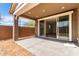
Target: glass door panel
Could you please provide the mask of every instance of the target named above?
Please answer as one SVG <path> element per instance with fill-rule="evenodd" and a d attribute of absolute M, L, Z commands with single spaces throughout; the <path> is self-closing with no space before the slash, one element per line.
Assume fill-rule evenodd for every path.
<path fill-rule="evenodd" d="M 44 20 L 40 21 L 40 30 L 39 33 L 40 31 L 40 36 L 44 36 Z"/>
<path fill-rule="evenodd" d="M 59 34 L 58 33 L 59 37 L 60 38 L 64 38 L 68 39 L 69 37 L 69 16 L 68 15 L 66 16 L 59 17 L 58 24 L 57 28 L 58 26 L 58 30 Z"/>
<path fill-rule="evenodd" d="M 51 37 L 56 38 L 56 19 L 50 19 L 52 20 L 47 20 L 46 23 L 46 35 L 47 37 Z"/>

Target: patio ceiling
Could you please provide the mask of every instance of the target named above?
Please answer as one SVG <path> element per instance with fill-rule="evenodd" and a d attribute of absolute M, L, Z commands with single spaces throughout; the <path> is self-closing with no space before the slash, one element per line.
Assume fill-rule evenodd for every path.
<path fill-rule="evenodd" d="M 79 3 L 40 3 L 40 4 L 26 12 L 21 15 L 22 16 L 28 18 L 26 17 L 33 19 L 37 19 L 45 17 L 59 13 L 60 13 L 71 10 L 78 8 L 79 8 Z"/>

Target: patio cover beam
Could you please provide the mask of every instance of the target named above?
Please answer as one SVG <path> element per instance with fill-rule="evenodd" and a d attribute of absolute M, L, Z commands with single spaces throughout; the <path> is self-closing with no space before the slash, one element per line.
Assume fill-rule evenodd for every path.
<path fill-rule="evenodd" d="M 16 10 L 15 11 L 13 14 L 13 15 L 17 15 L 17 16 L 21 15 L 26 12 L 37 6 L 39 3 L 25 3 L 23 4 Z"/>

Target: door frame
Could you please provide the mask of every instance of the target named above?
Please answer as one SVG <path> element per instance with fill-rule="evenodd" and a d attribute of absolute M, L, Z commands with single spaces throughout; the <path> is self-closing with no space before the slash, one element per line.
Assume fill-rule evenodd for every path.
<path fill-rule="evenodd" d="M 60 30 L 58 26 L 59 26 L 59 20 L 61 19 L 57 18 L 57 23 L 56 21 L 57 25 L 57 30 L 56 28 L 57 32 L 57 40 L 59 38 L 60 39 L 64 39 L 62 38 L 69 39 L 70 36 L 69 37 L 70 32 L 68 33 L 68 37 L 64 36 L 62 36 L 58 33 L 61 31 L 58 30 Z M 69 29 L 70 22 L 69 24 L 69 21 L 71 20 L 68 20 L 68 31 L 73 29 Z M 67 18 L 70 19 L 70 17 L 69 15 L 65 15 L 69 17 Z M 62 15 L 61 17 L 63 17 Z M 69 41 L 70 41 L 71 40 L 69 40 Z"/>
<path fill-rule="evenodd" d="M 69 41 L 72 41 L 72 15 L 74 11 L 70 11 L 66 12 L 63 13 L 59 14 L 58 14 L 51 16 L 39 19 L 37 19 L 38 21 L 38 36 L 40 36 L 40 22 L 41 20 L 45 20 L 53 18 L 56 18 L 56 20 L 61 16 L 69 15 Z M 56 34 L 57 36 L 57 40 L 58 38 L 58 34 Z M 44 31 L 47 31 L 45 29 L 47 28 L 45 28 Z M 44 26 L 46 27 L 45 24 Z M 56 24 L 56 26 L 57 26 L 57 25 Z M 57 30 L 56 31 L 57 33 Z"/>

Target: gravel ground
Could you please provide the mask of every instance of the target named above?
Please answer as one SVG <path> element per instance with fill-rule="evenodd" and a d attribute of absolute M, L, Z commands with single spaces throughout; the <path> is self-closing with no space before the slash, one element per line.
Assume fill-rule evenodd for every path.
<path fill-rule="evenodd" d="M 7 39 L 9 40 L 0 40 L 0 56 L 31 56 L 32 55 L 29 51 L 18 45 L 11 39 Z"/>

